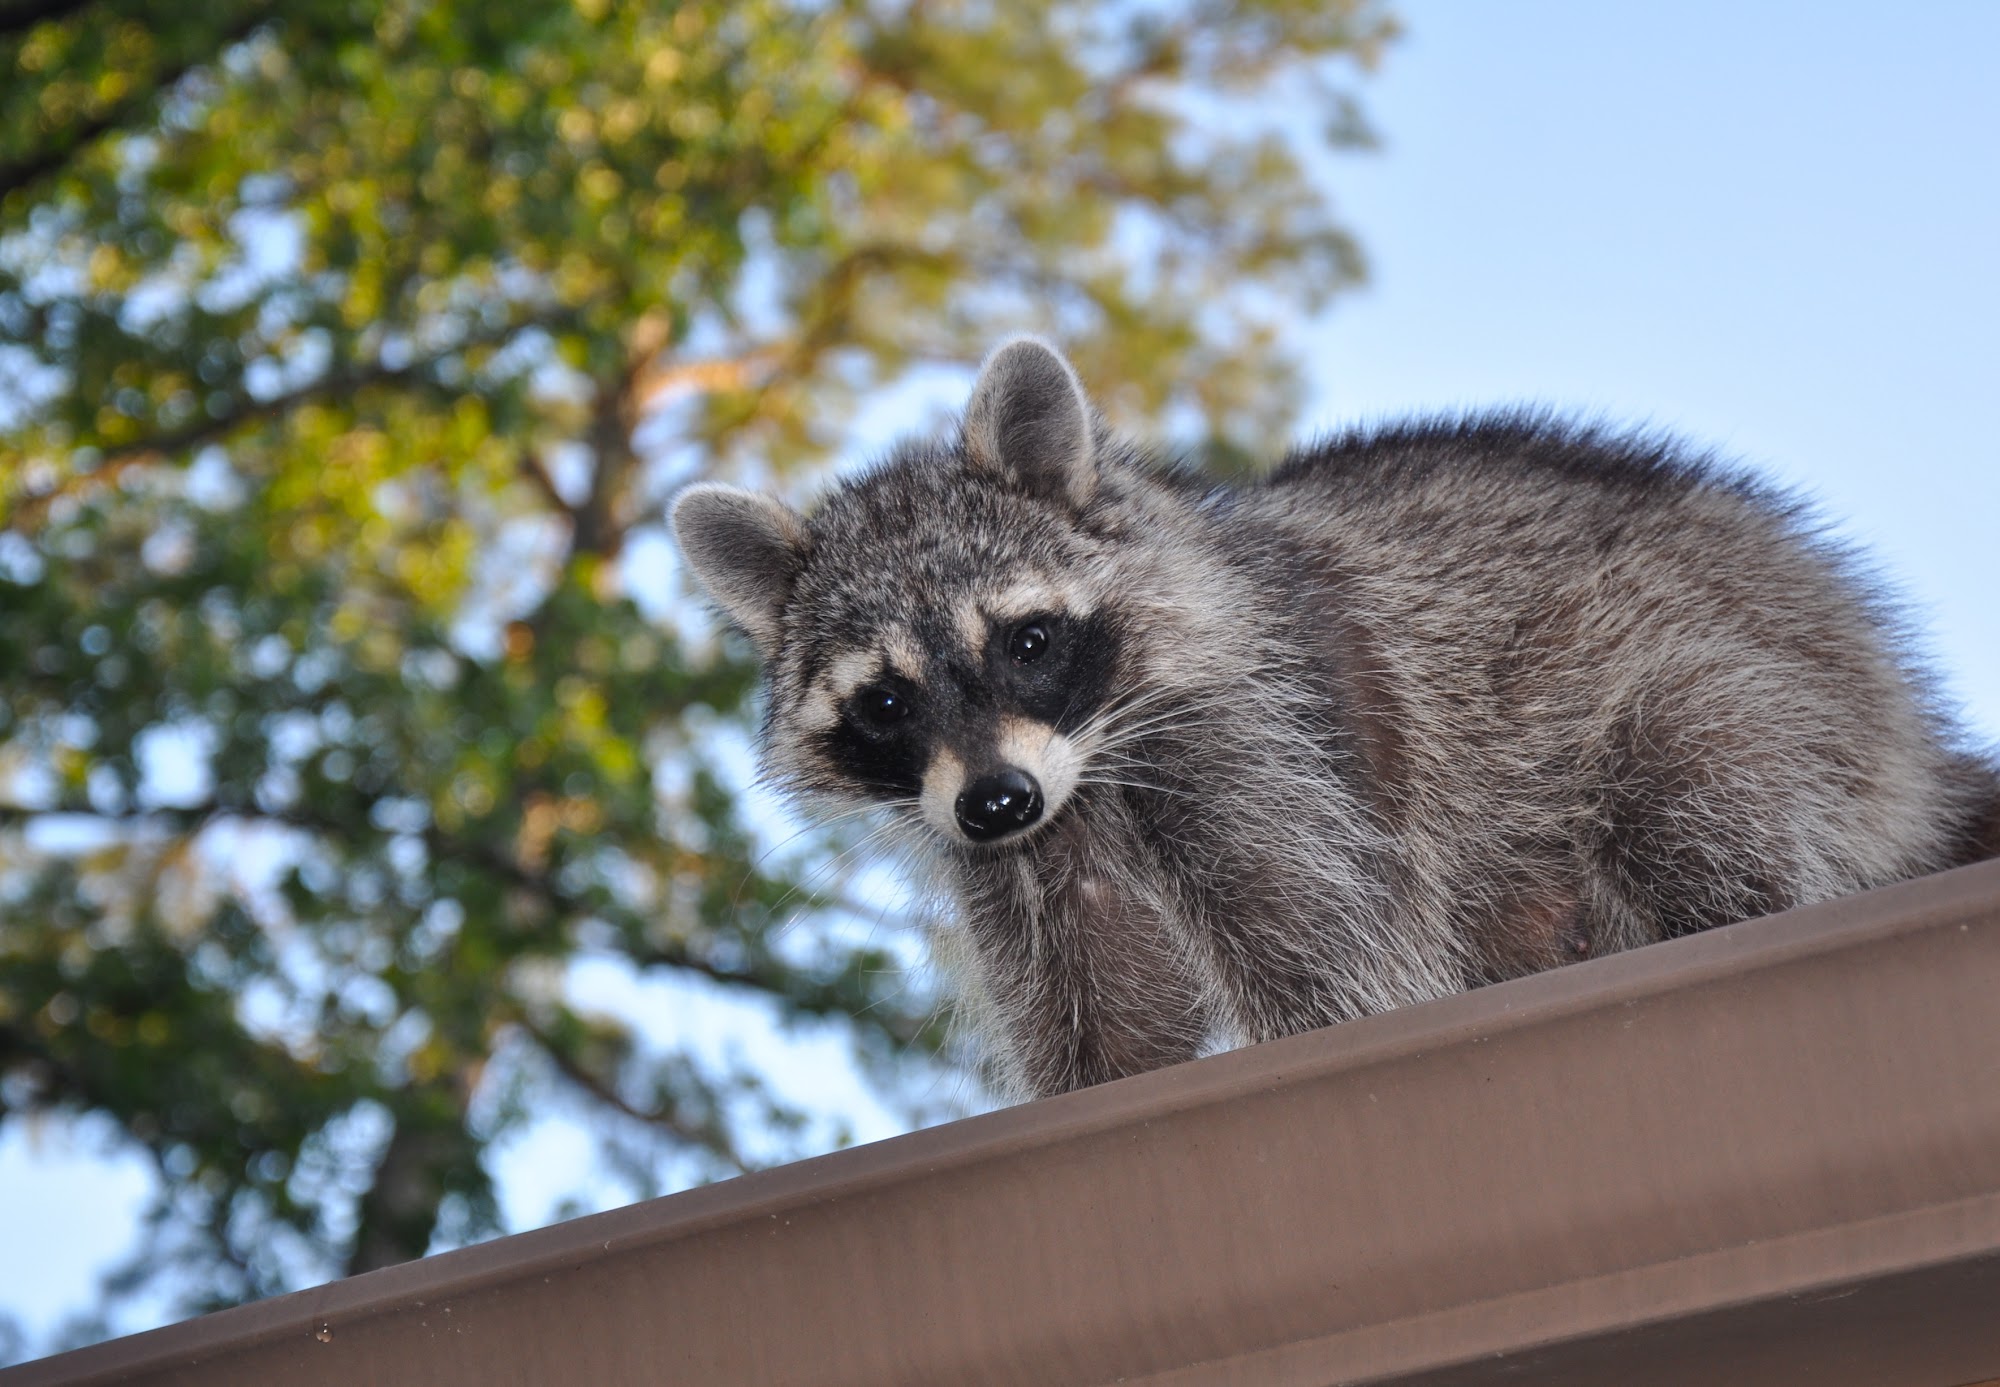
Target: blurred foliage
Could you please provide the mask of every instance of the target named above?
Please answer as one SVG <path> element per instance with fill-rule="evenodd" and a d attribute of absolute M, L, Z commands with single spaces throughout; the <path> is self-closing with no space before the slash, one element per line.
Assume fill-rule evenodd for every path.
<path fill-rule="evenodd" d="M 1366 139 L 1343 86 L 1391 33 L 1371 0 L 1205 0 L 1183 5 L 834 0 L 251 2 L 0 0 L 0 1075 L 0 1120 L 58 1111 L 105 1113 L 157 1164 L 161 1193 L 141 1249 L 111 1288 L 201 1310 L 496 1232 L 487 1148 L 566 1094 L 589 1111 L 636 1193 L 727 1173 L 829 1140 L 754 1071 L 647 1044 L 629 1019 L 576 998 L 571 968 L 582 956 L 765 1004 L 779 1021 L 840 1026 L 882 1083 L 950 1060 L 907 941 L 857 922 L 829 845 L 760 857 L 723 769 L 752 685 L 744 654 L 644 594 L 630 555 L 658 538 L 662 499 L 695 472 L 731 472 L 780 485 L 839 446 L 853 402 L 923 364 L 972 362 L 998 333 L 1028 327 L 1060 336 L 1114 417 L 1177 421 L 1226 460 L 1285 426 L 1298 391 L 1275 324 L 1358 277 L 1358 256 L 1299 161 L 1313 147 Z"/>

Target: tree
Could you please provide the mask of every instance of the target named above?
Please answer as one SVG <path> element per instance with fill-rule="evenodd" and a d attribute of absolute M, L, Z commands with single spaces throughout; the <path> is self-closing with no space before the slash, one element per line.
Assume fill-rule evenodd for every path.
<path fill-rule="evenodd" d="M 811 1145 L 760 1077 L 637 1045 L 629 1025 L 577 1002 L 566 972 L 584 954 L 769 1000 L 780 1019 L 836 1018 L 881 1080 L 951 1059 L 907 938 L 855 930 L 856 901 L 826 839 L 761 855 L 715 747 L 746 716 L 747 658 L 634 587 L 630 552 L 658 540 L 663 498 L 696 472 L 785 481 L 838 448 L 852 403 L 923 363 L 967 363 L 1009 328 L 1055 332 L 1116 417 L 1177 420 L 1224 464 L 1285 424 L 1297 387 L 1276 323 L 1358 277 L 1357 253 L 1299 164 L 1304 146 L 1366 137 L 1340 84 L 1391 32 L 1371 0 L 1219 0 L 1180 6 L 691 0 L 679 5 L 228 0 L 168 8 L 124 0 L 6 0 L 0 12 L 0 639 L 0 1120 L 46 1111 L 106 1113 L 158 1163 L 162 1193 L 145 1244 L 114 1292 L 163 1276 L 186 1311 L 235 1302 L 497 1231 L 485 1146 L 557 1092 L 585 1099 L 632 1170 L 706 1179 Z M 1316 123 L 1280 131 L 1249 116 L 1243 95 L 1279 89 Z"/>

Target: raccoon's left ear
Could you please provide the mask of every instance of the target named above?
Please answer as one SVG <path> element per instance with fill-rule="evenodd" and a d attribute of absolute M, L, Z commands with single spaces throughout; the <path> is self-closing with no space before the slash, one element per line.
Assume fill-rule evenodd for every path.
<path fill-rule="evenodd" d="M 1056 348 L 1036 337 L 1019 337 L 1005 342 L 989 356 L 975 384 L 963 426 L 964 450 L 969 467 L 997 474 L 1030 492 L 1054 496 L 1080 508 L 1094 496 L 1098 477 L 1088 400 L 1074 371 Z"/>
<path fill-rule="evenodd" d="M 800 516 L 776 498 L 715 482 L 686 487 L 672 506 L 671 523 L 685 561 L 712 598 L 736 624 L 746 630 L 766 658 L 776 653 L 783 614 L 805 556 L 805 530 Z"/>

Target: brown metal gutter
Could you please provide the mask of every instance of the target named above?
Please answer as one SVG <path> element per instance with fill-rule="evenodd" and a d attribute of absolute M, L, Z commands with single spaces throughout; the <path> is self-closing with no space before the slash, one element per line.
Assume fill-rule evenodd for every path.
<path fill-rule="evenodd" d="M 606 1384 L 1247 1384 L 1300 1387 L 1339 1383 L 1894 1384 L 1946 1387 L 2000 1376 L 2000 863 L 1991 863 L 900 1138 L 440 1256 L 1 1372 L 0 1384 Z"/>

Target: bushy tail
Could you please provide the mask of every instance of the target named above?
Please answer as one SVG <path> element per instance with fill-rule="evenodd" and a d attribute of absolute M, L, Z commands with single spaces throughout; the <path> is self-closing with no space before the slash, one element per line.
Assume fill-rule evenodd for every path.
<path fill-rule="evenodd" d="M 2000 764 L 1988 756 L 1966 756 L 1962 763 L 1971 809 L 1962 839 L 1962 848 L 1955 865 L 1963 865 L 2000 857 Z"/>

